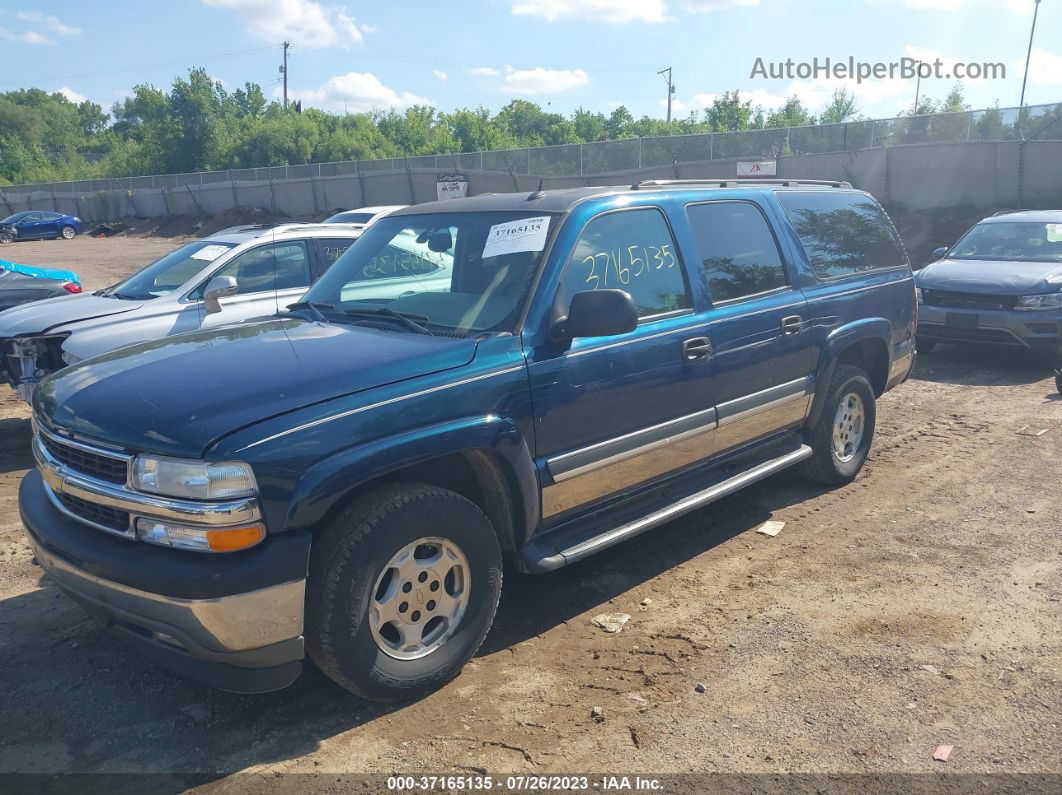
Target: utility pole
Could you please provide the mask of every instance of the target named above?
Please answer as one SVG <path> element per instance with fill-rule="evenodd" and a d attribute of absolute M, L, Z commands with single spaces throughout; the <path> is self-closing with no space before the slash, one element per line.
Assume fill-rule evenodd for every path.
<path fill-rule="evenodd" d="M 667 105 L 667 122 L 670 123 L 672 116 L 672 99 L 675 92 L 675 88 L 672 82 L 672 68 L 669 67 L 656 73 L 662 76 L 666 74 L 665 78 L 668 84 Z"/>
<path fill-rule="evenodd" d="M 290 46 L 290 42 L 284 41 L 282 45 L 283 53 L 283 62 L 280 70 L 283 80 L 283 105 L 286 110 L 288 106 L 288 50 Z"/>
<path fill-rule="evenodd" d="M 1024 76 L 1023 80 L 1019 110 L 1025 106 L 1025 100 L 1026 86 L 1031 58 L 1031 54 L 1037 21 L 1040 0 L 1036 0 L 1034 11 L 1034 15 L 1030 35 Z"/>
<path fill-rule="evenodd" d="M 914 114 L 917 114 L 919 105 L 920 97 L 921 70 L 920 68 L 923 63 L 921 60 L 915 62 L 917 67 L 916 76 L 917 80 L 916 85 L 916 96 L 914 106 Z"/>

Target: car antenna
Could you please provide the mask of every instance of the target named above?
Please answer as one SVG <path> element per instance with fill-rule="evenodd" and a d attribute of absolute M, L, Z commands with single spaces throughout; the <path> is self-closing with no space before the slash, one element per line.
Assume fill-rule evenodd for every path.
<path fill-rule="evenodd" d="M 527 201 L 535 200 L 544 197 L 543 185 L 544 187 L 544 177 L 540 177 L 540 183 L 538 189 L 527 196 Z"/>

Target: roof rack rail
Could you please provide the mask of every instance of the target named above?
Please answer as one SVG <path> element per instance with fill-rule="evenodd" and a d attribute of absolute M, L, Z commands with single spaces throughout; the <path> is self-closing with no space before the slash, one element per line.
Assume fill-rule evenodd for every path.
<path fill-rule="evenodd" d="M 1027 209 L 1011 209 L 1005 210 L 998 211 L 994 213 L 989 217 L 995 217 L 1004 215 L 1011 214 L 1026 212 L 1035 212 L 1035 210 Z"/>
<path fill-rule="evenodd" d="M 667 180 L 647 180 L 636 182 L 631 185 L 631 190 L 638 190 L 644 188 L 690 185 L 725 188 L 730 187 L 737 187 L 760 184 L 773 185 L 778 185 L 786 187 L 811 186 L 820 186 L 840 188 L 852 188 L 852 184 L 846 181 L 828 180 L 743 178 L 725 178 L 723 179 L 689 179 Z"/>

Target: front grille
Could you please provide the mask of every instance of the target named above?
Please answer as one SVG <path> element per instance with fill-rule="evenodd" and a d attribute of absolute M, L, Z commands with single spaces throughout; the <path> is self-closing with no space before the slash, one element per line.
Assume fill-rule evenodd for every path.
<path fill-rule="evenodd" d="M 125 484 L 127 479 L 127 460 L 90 452 L 64 443 L 41 432 L 39 438 L 44 447 L 51 456 L 70 469 L 84 475 L 119 485 Z"/>
<path fill-rule="evenodd" d="M 76 516 L 82 519 L 126 535 L 130 534 L 130 515 L 126 512 L 87 501 L 68 494 L 57 494 L 58 499 L 66 509 Z"/>
<path fill-rule="evenodd" d="M 1016 301 L 1016 296 L 1000 296 L 985 294 L 927 289 L 923 289 L 923 302 L 927 305 L 946 308 L 952 308 L 987 311 L 1008 311 L 1014 309 Z"/>

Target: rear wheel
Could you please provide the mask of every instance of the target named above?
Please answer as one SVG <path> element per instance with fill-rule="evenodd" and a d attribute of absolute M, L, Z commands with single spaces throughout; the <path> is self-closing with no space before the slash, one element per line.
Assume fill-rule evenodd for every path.
<path fill-rule="evenodd" d="M 916 349 L 918 352 L 928 354 L 932 352 L 937 345 L 936 341 L 927 339 L 923 337 L 916 337 Z"/>
<path fill-rule="evenodd" d="M 369 699 L 386 700 L 416 695 L 432 690 L 456 675 L 481 645 L 492 623 L 501 592 L 502 564 L 498 539 L 487 517 L 475 504 L 453 492 L 430 485 L 401 484 L 380 488 L 346 509 L 314 540 L 307 595 L 307 644 L 310 657 L 331 678 L 351 692 Z"/>
<path fill-rule="evenodd" d="M 68 240 L 73 240 L 76 236 L 76 232 L 75 228 L 69 225 L 64 225 L 61 230 L 61 235 L 63 239 Z"/>
<path fill-rule="evenodd" d="M 1056 391 L 1062 395 L 1062 371 L 1060 371 L 1055 373 L 1055 381 Z"/>
<path fill-rule="evenodd" d="M 812 457 L 804 461 L 801 466 L 803 473 L 812 480 L 830 485 L 841 485 L 854 479 L 864 465 L 872 443 L 876 419 L 876 403 L 873 389 L 864 371 L 854 366 L 840 365 L 835 370 L 822 412 L 816 425 L 807 432 L 807 441 L 813 451 Z"/>

